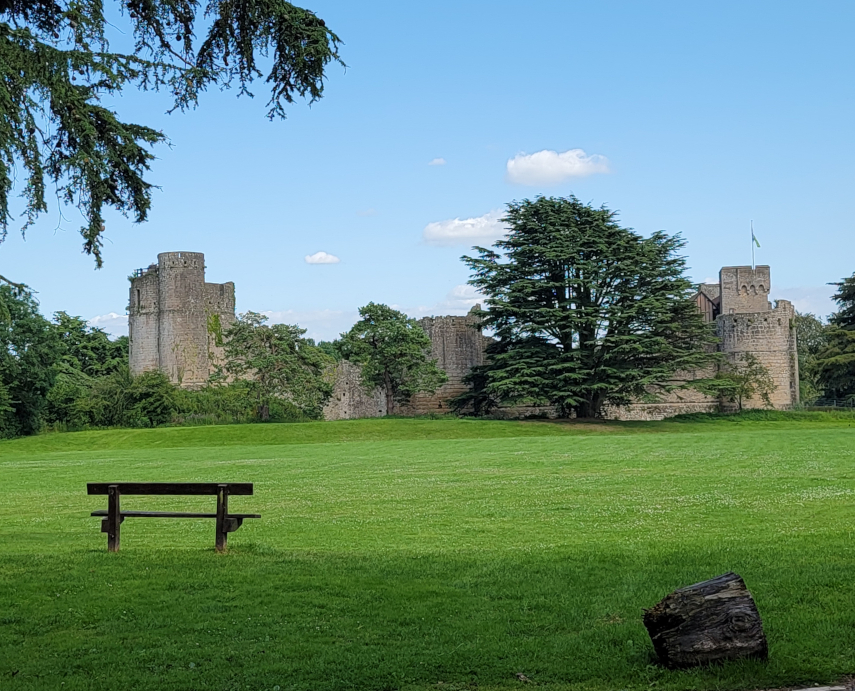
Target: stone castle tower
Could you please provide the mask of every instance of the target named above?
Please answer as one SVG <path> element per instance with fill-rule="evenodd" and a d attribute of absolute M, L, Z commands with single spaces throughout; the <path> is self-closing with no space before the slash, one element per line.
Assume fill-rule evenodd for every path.
<path fill-rule="evenodd" d="M 437 366 L 446 373 L 448 380 L 433 394 L 415 394 L 411 400 L 407 413 L 412 414 L 440 413 L 448 411 L 448 401 L 468 390 L 469 386 L 462 381 L 473 367 L 485 364 L 485 351 L 487 344 L 493 339 L 483 336 L 480 326 L 480 305 L 476 305 L 466 316 L 447 316 L 427 317 L 420 319 L 418 323 L 431 339 L 430 358 L 436 360 Z"/>
<path fill-rule="evenodd" d="M 745 354 L 751 354 L 767 369 L 775 385 L 769 400 L 775 409 L 787 409 L 799 403 L 799 381 L 794 308 L 789 301 L 779 300 L 774 308 L 768 300 L 771 283 L 769 266 L 762 265 L 757 267 L 744 266 L 722 267 L 718 283 L 700 285 L 695 300 L 706 321 L 714 323 L 719 341 L 719 349 L 728 361 L 735 364 L 742 362 Z M 607 411 L 609 417 L 620 419 L 658 419 L 683 413 L 710 412 L 719 408 L 720 401 L 691 390 L 678 390 L 666 395 L 657 403 L 639 403 Z M 682 372 L 680 379 L 684 381 L 715 376 L 715 371 Z M 751 399 L 744 402 L 744 408 L 763 408 L 766 403 L 762 399 Z"/>
<path fill-rule="evenodd" d="M 135 271 L 131 279 L 129 308 L 131 374 L 160 369 L 174 382 L 188 389 L 203 386 L 222 356 L 222 334 L 235 320 L 235 292 L 233 283 L 215 284 L 205 282 L 204 254 L 188 252 L 159 253 L 157 264 Z M 722 267 L 717 284 L 701 284 L 694 300 L 707 321 L 715 324 L 722 354 L 733 363 L 738 363 L 750 352 L 769 372 L 776 386 L 770 400 L 775 408 L 786 409 L 799 402 L 797 351 L 793 305 L 781 299 L 774 308 L 769 301 L 770 267 Z M 463 379 L 472 368 L 485 362 L 485 350 L 491 339 L 483 335 L 480 326 L 480 305 L 464 316 L 427 317 L 418 321 L 431 340 L 431 356 L 448 376 L 448 381 L 434 394 L 418 394 L 400 412 L 406 415 L 447 412 L 449 400 L 467 389 Z M 335 393 L 325 408 L 325 418 L 332 419 L 384 416 L 386 399 L 379 390 L 367 391 L 360 384 L 358 367 L 344 361 L 330 372 Z M 719 407 L 719 401 L 692 390 L 678 389 L 661 398 L 657 403 L 638 403 L 606 411 L 607 417 L 622 419 L 658 419 L 682 413 L 713 411 Z M 675 383 L 714 376 L 715 370 L 680 373 Z M 520 408 L 507 408 L 503 412 L 512 417 L 533 411 Z M 748 400 L 746 407 L 763 407 L 763 400 Z"/>
<path fill-rule="evenodd" d="M 473 367 L 484 364 L 486 346 L 492 340 L 482 335 L 479 316 L 480 306 L 476 305 L 467 315 L 427 317 L 420 319 L 418 323 L 431 339 L 430 358 L 436 360 L 437 364 L 448 376 L 448 381 L 433 394 L 415 394 L 408 405 L 401 406 L 398 412 L 405 415 L 419 415 L 449 412 L 448 401 L 469 388 L 462 380 Z M 380 389 L 365 391 L 360 382 L 359 367 L 344 360 L 336 366 L 333 376 L 334 392 L 324 409 L 324 416 L 327 420 L 385 416 L 386 412 L 385 397 Z"/>
<path fill-rule="evenodd" d="M 770 397 L 774 408 L 787 408 L 799 403 L 799 380 L 794 308 L 789 301 L 779 300 L 774 309 L 768 300 L 770 288 L 770 266 L 738 266 L 721 268 L 719 280 L 719 296 L 715 318 L 717 334 L 721 341 L 720 348 L 730 361 L 738 363 L 744 353 L 751 353 L 768 370 L 775 384 L 775 390 Z M 749 404 L 757 408 L 762 402 L 754 401 Z"/>
<path fill-rule="evenodd" d="M 130 371 L 134 375 L 153 370 L 161 370 L 175 383 L 187 388 L 196 388 L 206 382 L 222 352 L 222 332 L 235 320 L 235 292 L 233 283 L 216 284 L 205 282 L 204 254 L 194 252 L 168 252 L 159 254 L 157 264 L 135 271 L 131 278 L 129 308 L 129 331 Z"/>

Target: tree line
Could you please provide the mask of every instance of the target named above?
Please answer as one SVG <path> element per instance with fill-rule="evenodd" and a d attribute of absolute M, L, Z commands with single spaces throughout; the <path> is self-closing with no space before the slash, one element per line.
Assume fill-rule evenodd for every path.
<path fill-rule="evenodd" d="M 101 329 L 89 326 L 84 319 L 58 311 L 51 321 L 41 315 L 32 292 L 23 286 L 4 285 L 0 287 L 0 439 L 31 434 L 44 429 L 73 430 L 102 427 L 150 427 L 168 424 L 210 424 L 264 421 L 298 421 L 322 418 L 322 408 L 332 392 L 335 363 L 345 357 L 360 365 L 366 387 L 383 386 L 387 397 L 387 409 L 391 414 L 417 391 L 434 391 L 447 377 L 428 356 L 431 341 L 414 320 L 388 306 L 372 303 L 360 309 L 360 321 L 337 341 L 315 343 L 299 325 L 267 324 L 267 317 L 254 312 L 243 313 L 221 334 L 224 356 L 204 387 L 189 391 L 173 384 L 163 372 L 151 371 L 132 377 L 129 368 L 128 337 L 112 339 Z"/>
<path fill-rule="evenodd" d="M 496 337 L 487 349 L 487 362 L 469 375 L 470 390 L 455 401 L 457 409 L 483 413 L 503 404 L 549 406 L 560 416 L 597 417 L 609 406 L 621 406 L 633 402 L 655 402 L 664 392 L 690 387 L 741 409 L 745 400 L 756 399 L 768 406 L 776 385 L 765 365 L 750 352 L 731 359 L 716 351 L 715 325 L 705 323 L 694 301 L 698 287 L 690 282 L 682 250 L 686 243 L 678 236 L 656 231 L 646 238 L 618 224 L 616 213 L 605 207 L 595 208 L 571 196 L 564 198 L 545 197 L 508 204 L 505 220 L 510 232 L 491 248 L 476 247 L 477 256 L 462 257 L 473 273 L 470 283 L 486 296 L 487 309 L 483 323 Z M 826 397 L 855 404 L 855 275 L 837 282 L 834 298 L 841 309 L 825 323 L 813 314 L 797 314 L 794 327 L 797 333 L 801 402 L 806 405 Z M 707 371 L 709 376 L 681 381 L 686 373 Z"/>
<path fill-rule="evenodd" d="M 462 414 L 488 415 L 500 405 L 546 406 L 560 417 L 599 417 L 609 407 L 653 400 L 676 388 L 692 387 L 740 407 L 748 398 L 768 403 L 775 384 L 760 360 L 748 354 L 735 361 L 717 352 L 714 325 L 705 322 L 693 299 L 698 289 L 688 278 L 681 237 L 660 232 L 644 237 L 618 224 L 615 212 L 570 198 L 540 197 L 507 205 L 507 235 L 490 248 L 476 247 L 476 255 L 462 257 L 473 273 L 470 282 L 486 297 L 480 325 L 493 337 L 486 349 L 486 361 L 468 374 L 469 390 L 452 401 L 452 408 Z M 0 285 L 0 437 L 33 433 L 46 426 L 67 430 L 91 427 L 318 419 L 333 389 L 333 367 L 342 358 L 358 364 L 364 388 L 384 391 L 388 414 L 394 414 L 418 392 L 435 392 L 448 378 L 430 357 L 431 341 L 415 320 L 385 305 L 371 303 L 359 309 L 359 321 L 336 341 L 315 343 L 299 325 L 269 324 L 263 315 L 247 311 L 220 335 L 224 356 L 205 387 L 192 391 L 177 388 L 159 371 L 132 377 L 128 369 L 128 338 L 110 340 L 104 332 L 60 311 L 49 321 L 40 314 L 32 293 L 22 286 Z M 825 322 L 810 313 L 796 315 L 801 401 L 808 405 L 823 397 L 855 403 L 855 275 L 834 283 L 839 310 Z M 707 371 L 710 376 L 681 381 L 681 373 Z"/>

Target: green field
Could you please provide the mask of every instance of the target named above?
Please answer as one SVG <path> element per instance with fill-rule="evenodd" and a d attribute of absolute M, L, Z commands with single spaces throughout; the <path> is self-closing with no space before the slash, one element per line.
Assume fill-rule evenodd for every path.
<path fill-rule="evenodd" d="M 855 670 L 855 420 L 815 417 L 791 421 L 575 424 L 454 420 L 382 420 L 90 432 L 47 435 L 0 443 L 0 689 L 218 690 L 447 689 L 742 689 L 830 682 Z M 670 672 L 657 666 L 640 614 L 671 590 L 732 570 L 743 576 L 758 603 L 770 645 L 770 662 L 739 663 L 688 672 Z M 121 553 L 110 554 L 91 510 L 106 508 L 106 497 L 87 497 L 86 481 L 254 481 L 256 496 L 232 498 L 231 510 L 263 514 L 230 536 L 230 553 L 216 555 L 212 520 L 125 520 Z M 122 508 L 212 510 L 213 498 L 126 497 Z"/>

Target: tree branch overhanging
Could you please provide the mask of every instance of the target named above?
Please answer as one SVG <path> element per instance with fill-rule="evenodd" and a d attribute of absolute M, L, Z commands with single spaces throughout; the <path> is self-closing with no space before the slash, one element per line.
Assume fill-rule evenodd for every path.
<path fill-rule="evenodd" d="M 101 267 L 105 209 L 112 208 L 140 223 L 147 219 L 154 184 L 147 179 L 154 145 L 166 141 L 165 134 L 144 125 L 125 122 L 116 111 L 101 104 L 104 96 L 130 89 L 170 91 L 174 110 L 196 108 L 200 94 L 212 85 L 227 87 L 237 81 L 241 93 L 250 95 L 249 86 L 262 77 L 270 90 L 267 116 L 285 118 L 285 105 L 306 97 L 310 103 L 322 97 L 327 66 L 333 61 L 344 65 L 339 54 L 340 39 L 314 13 L 281 0 L 209 0 L 204 6 L 197 0 L 112 0 L 126 17 L 135 38 L 135 55 L 111 52 L 103 0 L 0 0 L 0 243 L 5 239 L 14 214 L 9 201 L 15 189 L 16 175 L 24 181 L 19 192 L 24 201 L 22 233 L 47 211 L 46 187 L 52 183 L 63 203 L 79 208 L 86 221 L 81 229 L 85 250 Z M 211 22 L 205 36 L 198 42 L 193 31 L 202 16 Z M 265 78 L 258 61 L 270 57 L 273 61 Z"/>

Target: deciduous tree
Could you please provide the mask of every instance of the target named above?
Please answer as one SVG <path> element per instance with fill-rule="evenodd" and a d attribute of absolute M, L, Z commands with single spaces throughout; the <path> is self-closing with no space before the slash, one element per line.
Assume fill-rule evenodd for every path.
<path fill-rule="evenodd" d="M 621 405 L 672 388 L 676 373 L 706 366 L 715 358 L 709 346 L 716 340 L 693 302 L 694 287 L 685 274 L 685 260 L 679 253 L 685 243 L 681 238 L 658 231 L 645 238 L 618 224 L 615 213 L 604 207 L 595 208 L 571 196 L 564 198 L 545 197 L 508 204 L 504 220 L 510 231 L 490 249 L 476 247 L 479 256 L 462 258 L 474 273 L 469 282 L 487 297 L 483 324 L 494 332 L 497 342 L 488 347 L 489 362 L 485 369 L 486 393 L 502 401 L 555 406 L 559 416 L 596 417 L 607 404 Z"/>
<path fill-rule="evenodd" d="M 54 313 L 55 329 L 59 336 L 63 351 L 63 358 L 73 369 L 78 370 L 91 377 L 98 377 L 109 373 L 128 363 L 128 338 L 123 336 L 113 340 L 100 328 L 90 326 L 83 318 L 69 315 L 63 311 Z"/>
<path fill-rule="evenodd" d="M 333 359 L 318 348 L 311 339 L 304 338 L 306 330 L 294 325 L 280 324 L 266 325 L 267 317 L 254 312 L 243 313 L 224 334 L 225 372 L 234 377 L 245 380 L 250 394 L 256 399 L 259 419 L 267 421 L 270 417 L 270 404 L 273 399 L 280 398 L 291 402 L 310 417 L 320 417 L 323 405 L 333 390 L 323 375 Z"/>
<path fill-rule="evenodd" d="M 0 300 L 4 305 L 9 318 L 0 321 L 0 437 L 9 437 L 34 433 L 41 427 L 47 402 L 47 395 L 53 385 L 56 371 L 55 366 L 61 356 L 61 346 L 55 328 L 38 312 L 38 304 L 31 293 L 20 291 L 7 285 L 0 285 Z"/>
<path fill-rule="evenodd" d="M 812 313 L 801 313 L 797 311 L 795 317 L 795 324 L 797 339 L 800 395 L 799 400 L 804 404 L 810 404 L 823 394 L 823 389 L 817 359 L 819 353 L 823 351 L 828 344 L 829 326 Z"/>
<path fill-rule="evenodd" d="M 695 387 L 704 393 L 736 405 L 738 411 L 742 412 L 744 403 L 751 398 L 758 398 L 763 401 L 765 407 L 772 407 L 771 395 L 775 390 L 775 383 L 767 367 L 753 353 L 746 352 L 734 355 L 734 359 L 722 361 L 715 376 L 709 379 L 696 381 Z"/>
<path fill-rule="evenodd" d="M 396 403 L 407 403 L 416 392 L 434 393 L 448 378 L 430 357 L 431 340 L 418 323 L 401 312 L 385 305 L 372 302 L 359 309 L 360 320 L 343 336 L 339 347 L 345 358 L 360 365 L 362 381 L 366 388 L 382 387 L 386 398 L 387 414 L 394 414 Z"/>

